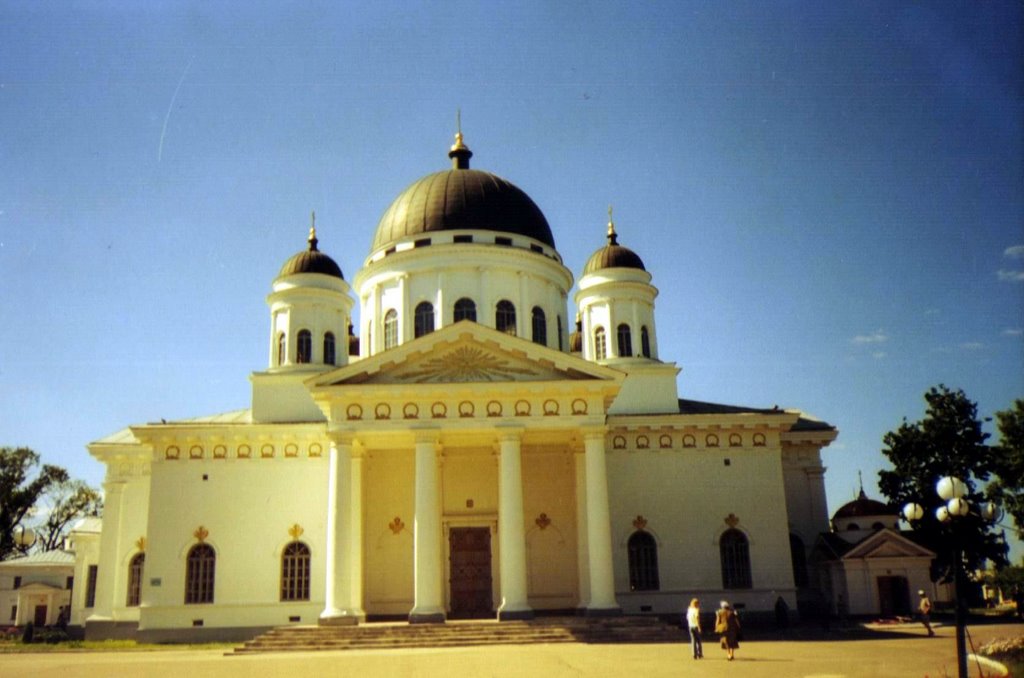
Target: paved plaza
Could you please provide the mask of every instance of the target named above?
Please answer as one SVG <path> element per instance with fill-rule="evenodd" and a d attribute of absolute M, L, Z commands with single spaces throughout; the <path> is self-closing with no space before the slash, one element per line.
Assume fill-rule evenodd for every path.
<path fill-rule="evenodd" d="M 750 678 L 821 678 L 940 677 L 956 675 L 954 633 L 952 627 L 939 627 L 937 638 L 927 639 L 918 625 L 879 631 L 873 635 L 832 633 L 822 640 L 756 640 L 743 642 L 734 662 L 726 662 L 724 654 L 712 640 L 707 643 L 705 660 L 692 661 L 688 644 L 589 645 L 576 643 L 385 651 L 378 650 L 226 656 L 222 650 L 172 650 L 121 652 L 79 652 L 0 655 L 0 676 L 11 678 L 44 676 L 106 678 L 112 676 L 198 678 L 258 678 L 334 676 L 474 676 L 538 676 L 544 678 L 580 676 L 608 677 L 639 676 L 644 678 L 722 676 Z M 971 626 L 970 632 L 976 645 L 993 638 L 1024 635 L 1024 624 Z M 971 676 L 979 675 L 972 664 Z"/>

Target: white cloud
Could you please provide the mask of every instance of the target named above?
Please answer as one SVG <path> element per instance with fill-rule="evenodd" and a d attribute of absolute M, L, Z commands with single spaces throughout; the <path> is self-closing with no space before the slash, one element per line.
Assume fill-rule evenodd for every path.
<path fill-rule="evenodd" d="M 857 335 L 851 339 L 852 342 L 858 344 L 862 344 L 883 343 L 889 339 L 884 330 L 880 329 L 872 333 L 864 335 Z"/>
<path fill-rule="evenodd" d="M 984 349 L 984 344 L 980 342 L 966 342 L 959 345 L 961 349 L 972 351 Z"/>
<path fill-rule="evenodd" d="M 1004 251 L 1004 256 L 1011 258 L 1024 258 L 1024 245 L 1017 245 L 1006 248 Z"/>
<path fill-rule="evenodd" d="M 1007 328 L 1002 331 L 1000 335 L 1007 336 L 1011 336 L 1015 337 L 1024 336 L 1024 329 L 1020 328 Z"/>
<path fill-rule="evenodd" d="M 876 359 L 882 359 L 886 357 L 888 353 L 881 351 L 877 351 L 873 353 L 872 352 L 872 357 Z"/>
<path fill-rule="evenodd" d="M 997 273 L 998 278 L 1002 281 L 1015 282 L 1024 281 L 1024 270 L 1010 270 L 1000 269 Z"/>

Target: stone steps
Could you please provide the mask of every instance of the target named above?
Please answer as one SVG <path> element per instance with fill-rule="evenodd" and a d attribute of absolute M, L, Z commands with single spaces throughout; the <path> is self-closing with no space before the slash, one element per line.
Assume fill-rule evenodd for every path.
<path fill-rule="evenodd" d="M 642 643 L 683 642 L 687 635 L 677 627 L 653 617 L 618 617 L 594 619 L 578 617 L 551 617 L 524 621 L 497 622 L 493 620 L 473 621 L 453 621 L 442 624 L 373 623 L 350 626 L 289 626 L 275 628 L 249 641 L 229 654 L 333 650 L 450 647 L 509 644 L 582 642 L 587 643 Z"/>

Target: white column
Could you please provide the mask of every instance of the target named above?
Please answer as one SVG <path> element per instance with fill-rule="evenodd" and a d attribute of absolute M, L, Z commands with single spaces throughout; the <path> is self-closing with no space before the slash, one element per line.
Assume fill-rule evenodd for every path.
<path fill-rule="evenodd" d="M 521 454 L 521 431 L 507 431 L 500 434 L 499 525 L 501 604 L 498 611 L 498 620 L 524 619 L 534 617 L 527 600 L 527 585 Z"/>
<path fill-rule="evenodd" d="M 575 452 L 574 459 L 576 490 L 577 542 L 578 595 L 579 599 L 577 607 L 579 611 L 585 611 L 589 604 L 590 594 L 589 559 L 587 505 L 585 457 L 582 452 Z"/>
<path fill-rule="evenodd" d="M 358 623 L 363 612 L 353 604 L 352 595 L 353 588 L 352 527 L 352 509 L 354 501 L 352 494 L 352 438 L 346 435 L 333 434 L 329 462 L 326 566 L 325 607 L 319 618 L 320 624 L 339 625 Z"/>
<path fill-rule="evenodd" d="M 363 517 L 362 502 L 363 456 L 361 452 L 353 449 L 351 453 L 351 484 L 349 556 L 351 567 L 351 609 L 360 622 L 365 620 L 365 612 L 363 608 Z"/>
<path fill-rule="evenodd" d="M 418 433 L 415 442 L 415 508 L 414 531 L 414 607 L 409 615 L 409 623 L 436 623 L 446 621 L 442 597 L 440 494 L 436 454 L 437 450 L 437 433 Z"/>
<path fill-rule="evenodd" d="M 98 628 L 105 622 L 111 622 L 115 620 L 114 612 L 120 556 L 121 527 L 125 485 L 124 481 L 107 480 L 104 484 L 104 503 L 103 528 L 100 538 L 100 559 L 97 565 L 97 576 L 94 607 L 86 620 L 87 626 L 94 626 L 102 637 L 102 631 Z M 87 580 L 76 584 L 76 588 L 81 585 L 83 592 L 89 584 Z M 86 577 L 89 569 L 85 569 Z M 118 463 L 112 460 L 111 464 Z"/>
<path fill-rule="evenodd" d="M 614 592 L 614 581 L 605 451 L 605 433 L 602 429 L 588 432 L 584 434 L 587 503 L 590 598 L 585 614 L 593 616 L 621 614 Z"/>

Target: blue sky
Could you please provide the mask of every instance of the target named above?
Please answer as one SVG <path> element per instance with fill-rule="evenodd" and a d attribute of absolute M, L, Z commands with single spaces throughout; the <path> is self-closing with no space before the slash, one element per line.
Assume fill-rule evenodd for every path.
<path fill-rule="evenodd" d="M 655 278 L 660 355 L 681 365 L 680 396 L 743 405 L 799 407 L 840 427 L 840 439 L 825 451 L 830 511 L 853 497 L 862 470 L 866 492 L 876 497 L 883 433 L 923 414 L 923 392 L 939 382 L 965 390 L 986 417 L 1024 395 L 1024 25 L 1020 3 L 486 2 L 258 3 L 0 2 L 0 323 L 0 445 L 27 445 L 96 485 L 103 472 L 83 446 L 130 423 L 212 414 L 249 405 L 249 372 L 266 367 L 269 318 L 264 299 L 281 264 L 304 246 L 310 210 L 317 210 L 320 243 L 351 279 L 366 256 L 378 217 L 406 185 L 445 166 L 458 107 L 474 167 L 490 170 L 521 186 L 545 212 L 567 266 L 578 275 L 588 255 L 603 244 L 607 205 L 613 204 L 621 242 L 639 253 Z"/>

